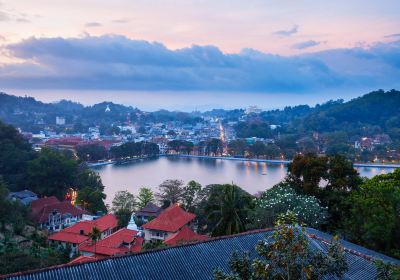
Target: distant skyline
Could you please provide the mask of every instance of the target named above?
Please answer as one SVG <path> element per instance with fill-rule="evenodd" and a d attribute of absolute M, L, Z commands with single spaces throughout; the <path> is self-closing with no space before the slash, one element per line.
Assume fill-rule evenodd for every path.
<path fill-rule="evenodd" d="M 0 89 L 12 93 L 9 89 L 37 94 L 42 89 L 56 92 L 79 91 L 96 101 L 96 91 L 105 91 L 125 94 L 130 91 L 141 93 L 150 100 L 162 92 L 177 96 L 203 93 L 212 99 L 197 98 L 200 107 L 214 102 L 212 96 L 217 95 L 231 106 L 241 105 L 226 98 L 232 92 L 232 97 L 238 94 L 251 99 L 260 94 L 274 95 L 276 99 L 287 94 L 292 95 L 299 100 L 326 100 L 325 96 L 340 97 L 346 99 L 378 89 L 400 88 L 400 2 L 395 0 L 370 1 L 354 0 L 323 1 L 257 0 L 240 1 L 236 0 L 161 0 L 111 0 L 39 0 L 35 1 L 11 0 L 0 0 Z M 175 106 L 184 106 L 184 102 Z"/>

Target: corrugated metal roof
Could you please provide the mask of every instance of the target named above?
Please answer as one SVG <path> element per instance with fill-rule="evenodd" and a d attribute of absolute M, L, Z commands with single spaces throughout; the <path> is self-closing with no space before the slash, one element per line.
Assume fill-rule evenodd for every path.
<path fill-rule="evenodd" d="M 158 250 L 139 253 L 127 256 L 104 259 L 98 261 L 74 265 L 66 265 L 17 275 L 9 276 L 8 279 L 22 280 L 63 279 L 95 280 L 112 279 L 158 279 L 162 280 L 171 279 L 213 279 L 213 270 L 218 267 L 229 272 L 228 262 L 233 251 L 249 251 L 252 257 L 256 257 L 255 245 L 267 235 L 273 234 L 271 230 L 264 230 L 208 240 L 208 241 L 184 245 Z M 375 267 L 370 258 L 372 257 L 394 262 L 400 264 L 400 261 L 379 254 L 348 242 L 344 242 L 346 257 L 350 268 L 343 279 L 365 280 L 374 279 L 376 271 Z M 331 236 L 313 229 L 306 229 L 310 236 L 311 246 L 315 249 L 326 251 L 327 247 L 326 240 L 331 240 Z M 360 254 L 352 251 L 361 251 L 358 249 L 366 249 Z M 325 279 L 337 279 L 333 277 L 325 277 Z"/>

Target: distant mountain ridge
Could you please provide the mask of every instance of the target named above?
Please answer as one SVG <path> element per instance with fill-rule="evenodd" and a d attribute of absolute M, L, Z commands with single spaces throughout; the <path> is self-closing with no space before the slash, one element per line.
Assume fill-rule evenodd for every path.
<path fill-rule="evenodd" d="M 259 116 L 261 120 L 271 124 L 286 124 L 291 129 L 298 131 L 307 131 L 328 132 L 342 130 L 360 129 L 364 126 L 372 127 L 377 126 L 387 132 L 393 132 L 400 127 L 400 91 L 394 90 L 388 91 L 378 90 L 346 102 L 342 100 L 331 101 L 312 107 L 306 105 L 290 106 L 280 110 L 273 110 L 261 112 Z M 148 121 L 167 121 L 178 120 L 190 123 L 194 121 L 201 115 L 221 117 L 234 120 L 244 114 L 244 109 L 229 110 L 217 109 L 202 113 L 196 112 L 190 113 L 161 110 L 156 112 L 146 113 L 136 108 L 109 102 L 103 102 L 90 106 L 86 106 L 72 101 L 64 100 L 54 103 L 44 103 L 31 97 L 21 97 L 0 93 L 0 119 L 15 126 L 25 129 L 38 127 L 38 123 L 54 124 L 56 116 L 64 116 L 68 123 L 83 122 L 87 124 L 97 124 L 100 119 L 105 123 L 124 122 L 129 118 L 133 121 L 137 120 L 137 115 L 141 115 Z"/>

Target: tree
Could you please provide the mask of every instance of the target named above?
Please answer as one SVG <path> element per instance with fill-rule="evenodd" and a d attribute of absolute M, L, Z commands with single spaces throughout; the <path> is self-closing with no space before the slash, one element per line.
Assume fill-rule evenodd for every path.
<path fill-rule="evenodd" d="M 90 188 L 92 187 L 84 187 L 84 188 L 78 191 L 77 200 L 77 204 L 82 207 L 82 208 L 91 212 L 91 213 L 95 213 L 99 211 L 106 213 L 107 209 L 104 203 L 104 198 L 105 200 L 106 196 L 101 190 Z"/>
<path fill-rule="evenodd" d="M 243 138 L 253 137 L 264 138 L 269 138 L 272 136 L 272 132 L 269 126 L 270 125 L 265 122 L 240 122 L 234 127 L 238 137 Z"/>
<path fill-rule="evenodd" d="M 217 280 L 238 280 L 275 279 L 291 280 L 292 279 L 321 279 L 325 276 L 337 277 L 340 278 L 349 269 L 343 252 L 343 248 L 336 238 L 331 243 L 326 253 L 316 252 L 310 248 L 309 242 L 303 228 L 296 225 L 296 217 L 294 213 L 289 212 L 280 216 L 273 234 L 260 241 L 256 247 L 256 251 L 263 258 L 250 259 L 249 253 L 245 253 L 241 256 L 235 251 L 229 263 L 232 272 L 227 274 L 220 269 L 215 270 L 214 277 Z"/>
<path fill-rule="evenodd" d="M 227 185 L 220 185 L 219 192 L 212 192 L 208 199 L 206 207 L 207 218 L 213 222 L 214 226 L 212 232 L 213 236 L 229 235 L 232 234 L 239 233 L 245 230 L 246 220 L 248 210 L 252 207 L 252 196 L 247 193 L 235 185 L 225 184 Z"/>
<path fill-rule="evenodd" d="M 267 144 L 265 150 L 265 154 L 268 158 L 272 159 L 278 157 L 280 153 L 280 150 L 278 146 L 274 144 Z"/>
<path fill-rule="evenodd" d="M 222 154 L 223 150 L 223 144 L 221 140 L 216 138 L 213 138 L 207 142 L 206 145 L 206 154 L 209 155 L 215 155 Z"/>
<path fill-rule="evenodd" d="M 276 221 L 276 219 L 279 215 L 284 214 L 290 211 L 296 214 L 300 222 L 312 227 L 318 227 L 326 222 L 328 218 L 328 213 L 327 208 L 323 207 L 318 199 L 312 196 L 302 195 L 296 193 L 295 190 L 288 186 L 281 185 L 277 185 L 270 189 L 264 192 L 259 199 L 256 199 L 256 205 L 253 216 L 251 215 L 253 222 L 253 227 L 258 229 L 259 228 L 271 227 Z"/>
<path fill-rule="evenodd" d="M 231 141 L 228 145 L 228 150 L 231 155 L 235 155 L 242 156 L 244 155 L 247 148 L 247 144 L 245 140 L 241 139 Z"/>
<path fill-rule="evenodd" d="M 152 191 L 150 188 L 142 187 L 141 189 L 140 187 L 139 193 L 137 197 L 137 205 L 138 209 L 142 209 L 143 208 L 150 202 L 154 202 L 154 196 Z"/>
<path fill-rule="evenodd" d="M 132 213 L 132 211 L 128 209 L 124 208 L 123 208 L 116 210 L 115 214 L 118 220 L 118 226 L 121 227 L 126 227 L 128 224 L 130 220 Z"/>
<path fill-rule="evenodd" d="M 158 188 L 159 192 L 155 195 L 161 203 L 168 202 L 171 204 L 174 204 L 178 202 L 182 201 L 182 196 L 184 191 L 183 188 L 183 181 L 179 180 L 177 180 L 169 179 L 160 184 Z"/>
<path fill-rule="evenodd" d="M 326 178 L 327 184 L 325 188 L 321 188 L 319 195 L 319 197 L 323 204 L 328 207 L 330 219 L 327 227 L 331 232 L 346 226 L 343 224 L 344 218 L 349 216 L 350 205 L 347 199 L 351 192 L 357 189 L 362 182 L 362 180 L 358 173 L 354 168 L 351 162 L 339 154 L 332 157 L 329 157 L 328 166 L 328 170 Z"/>
<path fill-rule="evenodd" d="M 321 179 L 326 178 L 328 169 L 328 164 L 327 166 L 328 158 L 326 157 L 319 157 L 314 154 L 308 154 L 306 155 L 296 155 L 292 163 L 288 167 L 289 177 L 287 178 L 290 184 L 298 190 L 303 192 L 307 194 L 315 194 L 318 192 Z"/>
<path fill-rule="evenodd" d="M 48 149 L 42 149 L 37 158 L 28 162 L 28 182 L 31 188 L 31 190 L 41 195 L 50 196 L 54 195 L 61 200 L 65 195 L 67 189 L 73 186 L 76 176 L 78 167 L 76 161 L 67 159 L 60 153 L 56 151 Z"/>
<path fill-rule="evenodd" d="M 81 145 L 77 146 L 77 154 L 79 158 L 83 161 L 95 161 L 107 158 L 108 154 L 108 153 L 105 147 L 101 145 L 97 144 L 89 144 L 87 145 Z"/>
<path fill-rule="evenodd" d="M 266 145 L 262 142 L 260 141 L 256 141 L 254 144 L 249 147 L 249 150 L 252 156 L 256 156 L 258 159 L 260 155 L 261 156 L 266 154 Z"/>
<path fill-rule="evenodd" d="M 0 121 L 0 175 L 9 185 L 10 189 L 15 190 L 19 190 L 26 186 L 27 162 L 35 157 L 35 155 L 31 148 L 31 146 L 18 132 L 15 128 Z"/>
<path fill-rule="evenodd" d="M 93 227 L 91 231 L 88 236 L 89 236 L 89 237 L 94 244 L 94 255 L 96 255 L 96 249 L 97 241 L 100 240 L 101 236 L 101 232 L 96 226 L 94 227 Z"/>
<path fill-rule="evenodd" d="M 355 189 L 362 183 L 362 179 L 360 177 L 358 173 L 354 168 L 351 162 L 341 155 L 334 155 L 333 157 L 329 157 L 328 166 L 328 170 L 326 178 L 328 182 L 326 189 L 328 190 L 345 191 L 350 191 Z"/>
<path fill-rule="evenodd" d="M 135 208 L 137 203 L 136 202 L 135 196 L 131 193 L 127 191 L 118 191 L 115 195 L 113 200 L 112 203 L 112 210 L 114 213 L 122 209 L 126 209 L 132 213 L 133 212 Z"/>
<path fill-rule="evenodd" d="M 184 187 L 182 195 L 183 206 L 187 211 L 192 212 L 195 210 L 193 209 L 197 204 L 199 202 L 198 199 L 199 191 L 200 193 L 202 188 L 201 184 L 193 180 L 192 180 Z"/>
<path fill-rule="evenodd" d="M 396 169 L 393 173 L 375 176 L 371 179 L 367 179 L 360 187 L 359 189 L 351 193 L 347 202 L 351 206 L 349 215 L 345 221 L 347 232 L 349 238 L 364 246 L 367 246 L 374 250 L 380 251 L 398 258 L 400 255 L 400 244 L 399 240 L 400 232 L 400 218 L 399 214 L 400 200 L 400 169 Z"/>
<path fill-rule="evenodd" d="M 104 186 L 99 175 L 95 172 L 86 167 L 79 167 L 77 175 L 74 184 L 78 189 L 81 189 L 85 187 L 90 187 L 93 189 L 101 190 L 102 191 L 104 190 Z"/>

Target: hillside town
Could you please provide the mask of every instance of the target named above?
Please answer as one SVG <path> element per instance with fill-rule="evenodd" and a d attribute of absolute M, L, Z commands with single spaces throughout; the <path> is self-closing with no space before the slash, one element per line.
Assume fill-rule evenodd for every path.
<path fill-rule="evenodd" d="M 133 108 L 106 102 L 98 104 L 91 108 L 84 108 L 77 104 L 67 101 L 62 101 L 63 109 L 74 106 L 74 111 L 65 111 L 63 115 L 58 111 L 51 111 L 45 115 L 20 105 L 12 111 L 12 117 L 7 115 L 11 122 L 16 124 L 23 136 L 30 141 L 36 150 L 46 147 L 71 150 L 76 153 L 79 147 L 97 148 L 98 155 L 89 154 L 85 161 L 97 161 L 117 158 L 110 151 L 112 147 L 120 146 L 126 143 L 154 143 L 158 149 L 154 154 L 176 154 L 257 158 L 280 160 L 291 160 L 296 153 L 316 153 L 322 155 L 342 153 L 354 162 L 367 163 L 397 163 L 400 158 L 396 129 L 388 129 L 374 125 L 366 126 L 363 131 L 355 131 L 344 128 L 331 132 L 318 124 L 313 128 L 293 127 L 295 120 L 312 113 L 311 107 L 289 107 L 282 111 L 264 111 L 256 106 L 251 106 L 246 109 L 234 110 L 214 110 L 206 112 L 193 112 L 189 113 L 164 111 L 146 112 Z M 329 102 L 320 107 L 329 109 L 336 106 L 341 107 L 341 102 Z M 3 93 L 3 97 L 11 98 L 12 102 L 19 104 L 17 100 Z M 96 112 L 102 119 L 92 119 Z M 309 121 L 301 126 L 311 126 Z M 79 110 L 88 110 L 84 113 L 79 113 Z M 4 108 L 4 113 L 10 111 Z M 91 149 L 81 149 L 87 151 Z"/>
<path fill-rule="evenodd" d="M 167 246 L 207 240 L 209 236 L 196 233 L 197 228 L 196 215 L 185 211 L 178 204 L 174 204 L 164 209 L 150 202 L 142 208 L 132 213 L 128 224 L 125 228 L 119 225 L 118 218 L 113 214 L 98 213 L 96 216 L 74 205 L 74 201 L 68 200 L 60 202 L 55 196 L 39 198 L 34 192 L 25 191 L 10 193 L 8 199 L 20 202 L 30 207 L 29 215 L 39 228 L 46 231 L 48 235 L 47 239 L 49 245 L 55 248 L 67 250 L 72 263 L 80 263 L 112 256 L 119 256 L 141 251 L 143 246 L 155 243 L 159 246 L 163 244 Z M 141 226 L 137 226 L 136 222 L 140 222 Z M 25 241 L 20 239 L 20 243 Z"/>

